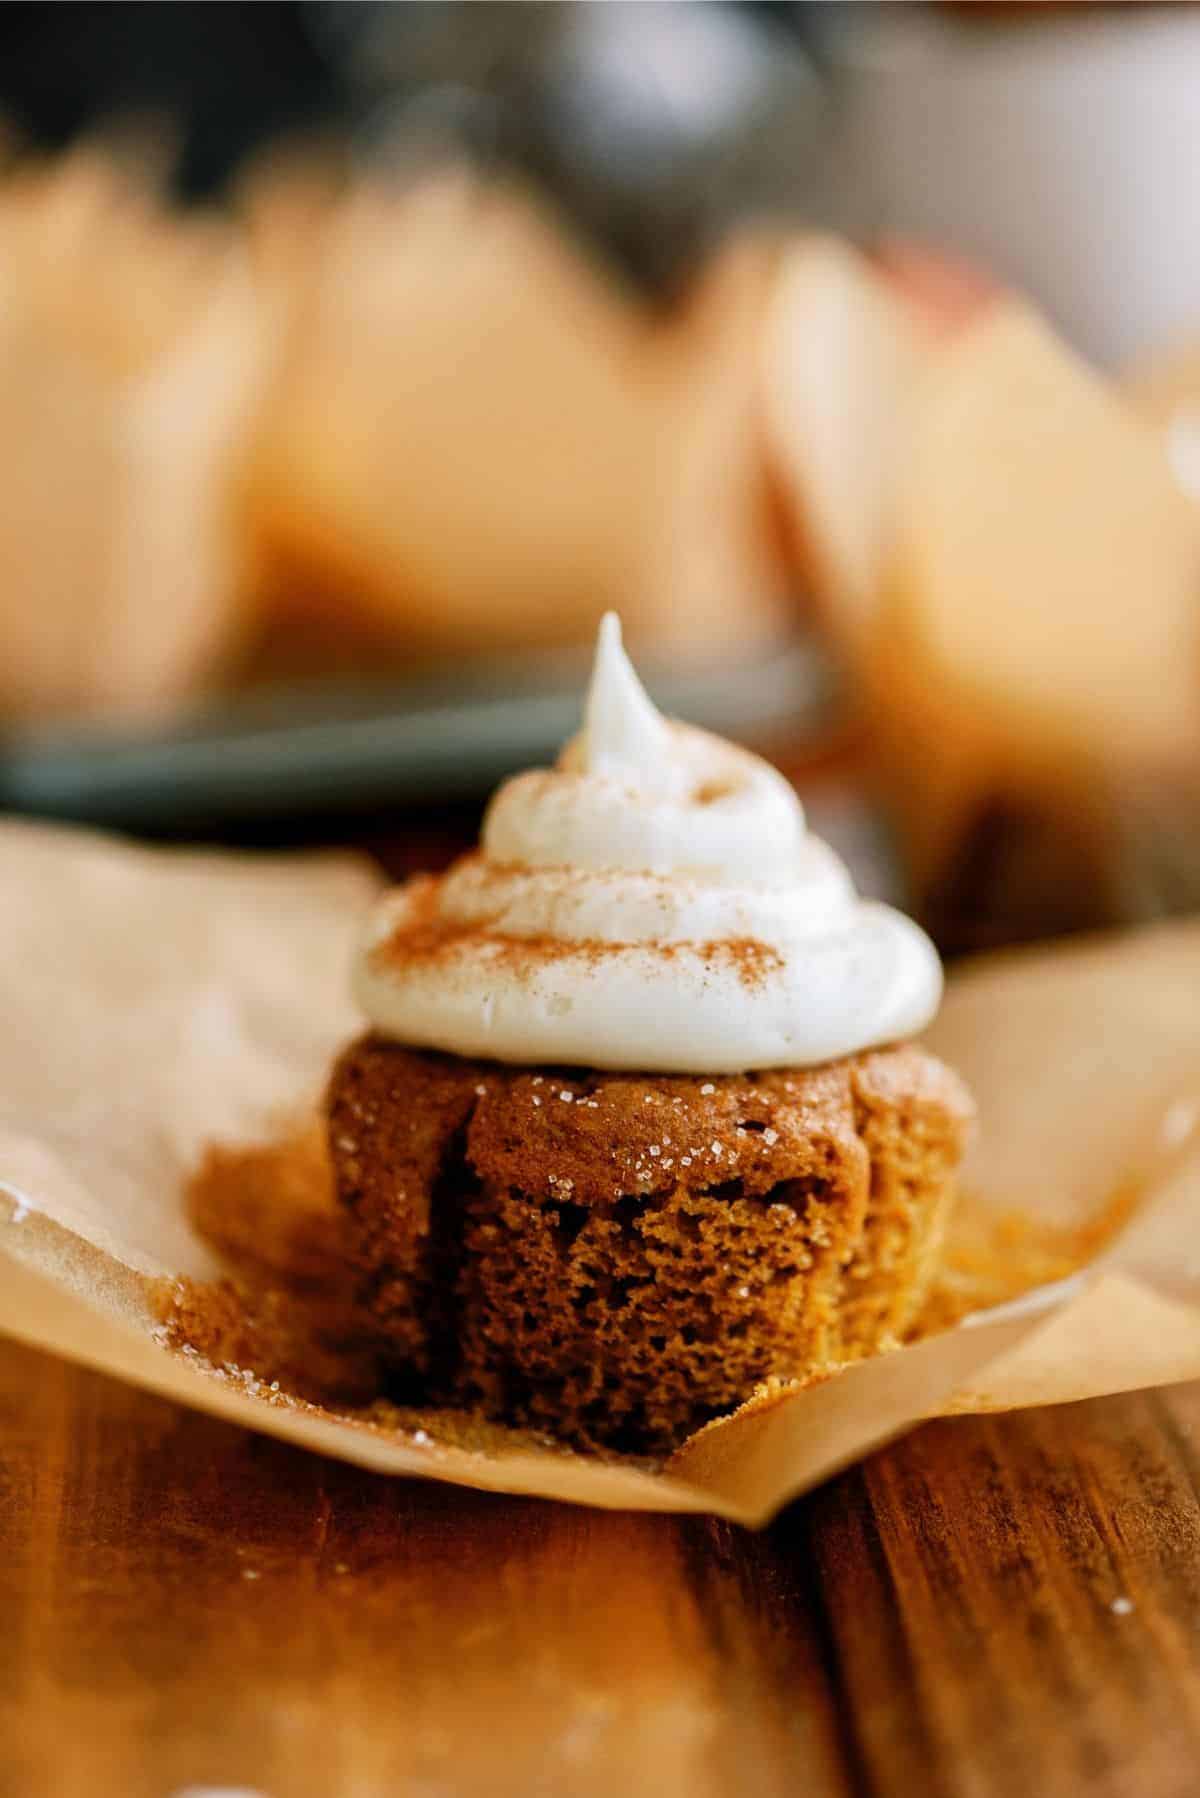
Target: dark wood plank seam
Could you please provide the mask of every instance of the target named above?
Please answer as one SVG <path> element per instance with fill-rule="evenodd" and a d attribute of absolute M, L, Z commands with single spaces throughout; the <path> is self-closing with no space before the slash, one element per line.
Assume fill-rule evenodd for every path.
<path fill-rule="evenodd" d="M 730 1525 L 714 1520 L 689 1520 L 680 1530 L 680 1545 L 688 1580 L 700 1601 L 700 1613 L 711 1644 L 719 1660 L 726 1660 L 730 1645 L 721 1611 L 704 1600 L 712 1585 L 715 1568 L 735 1572 L 745 1588 L 745 1558 L 775 1560 L 779 1578 L 786 1581 L 789 1613 L 804 1608 L 807 1631 L 816 1647 L 828 1691 L 831 1746 L 837 1758 L 844 1798 L 876 1798 L 869 1785 L 864 1785 L 846 1739 L 840 1697 L 829 1675 L 829 1660 L 823 1613 L 816 1593 L 810 1555 L 781 1558 L 767 1535 L 751 1536 Z"/>
<path fill-rule="evenodd" d="M 922 1798 L 951 1798 L 939 1768 L 939 1746 L 928 1730 L 928 1719 L 921 1698 L 918 1664 L 914 1659 L 898 1587 L 876 1511 L 876 1502 L 864 1467 L 854 1467 L 817 1495 L 817 1502 L 804 1511 L 804 1532 L 807 1538 L 835 1491 L 844 1508 L 853 1509 L 862 1535 L 861 1547 L 889 1614 L 889 1634 L 896 1684 L 909 1694 L 912 1726 L 919 1737 L 929 1783 Z M 816 1548 L 809 1553 L 813 1570 L 813 1604 L 817 1626 L 828 1655 L 829 1682 L 837 1697 L 838 1728 L 846 1741 L 847 1764 L 857 1770 L 856 1798 L 892 1798 L 891 1790 L 876 1784 L 867 1747 L 858 1726 L 853 1683 L 838 1642 L 837 1617 L 838 1588 L 827 1580 Z"/>
<path fill-rule="evenodd" d="M 807 1513 L 798 1532 L 794 1528 L 794 1538 L 802 1533 L 805 1551 L 795 1557 L 794 1574 L 797 1595 L 808 1607 L 831 1695 L 835 1739 L 842 1758 L 848 1786 L 854 1798 L 882 1798 L 870 1772 L 864 1747 L 856 1727 L 854 1707 L 829 1605 L 812 1548 Z"/>

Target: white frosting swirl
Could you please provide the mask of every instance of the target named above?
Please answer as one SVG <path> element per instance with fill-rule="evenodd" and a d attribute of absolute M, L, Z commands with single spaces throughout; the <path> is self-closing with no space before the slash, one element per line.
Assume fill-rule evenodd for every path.
<path fill-rule="evenodd" d="M 556 768 L 521 774 L 500 788 L 485 819 L 481 852 L 464 858 L 439 880 L 419 879 L 386 895 L 373 918 L 355 972 L 356 995 L 375 1029 L 408 1044 L 521 1064 L 579 1065 L 650 1072 L 715 1073 L 815 1064 L 914 1033 L 930 1021 L 941 997 L 938 955 L 920 928 L 888 906 L 858 900 L 846 867 L 826 844 L 807 833 L 802 807 L 788 781 L 762 760 L 705 732 L 666 721 L 652 706 L 622 649 L 618 619 L 610 614 L 602 623 L 583 732 L 565 748 Z"/>

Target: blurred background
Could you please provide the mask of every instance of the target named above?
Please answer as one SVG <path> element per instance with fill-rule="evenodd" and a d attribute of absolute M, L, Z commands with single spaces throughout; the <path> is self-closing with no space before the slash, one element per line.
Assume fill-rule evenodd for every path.
<path fill-rule="evenodd" d="M 1192 6 L 771 4 L 742 0 L 541 0 L 531 3 L 10 4 L 0 9 L 0 430 L 10 433 L 0 481 L 0 807 L 158 836 L 364 842 L 394 868 L 442 860 L 472 832 L 485 793 L 510 770 L 550 756 L 575 725 L 590 636 L 613 606 L 661 704 L 775 756 L 868 888 L 913 906 L 949 953 L 1195 908 L 1200 895 L 1200 265 L 1187 179 L 1200 158 L 1200 14 Z"/>

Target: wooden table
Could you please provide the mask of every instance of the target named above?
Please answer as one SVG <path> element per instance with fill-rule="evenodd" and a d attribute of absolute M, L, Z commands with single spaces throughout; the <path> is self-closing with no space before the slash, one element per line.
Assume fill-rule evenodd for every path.
<path fill-rule="evenodd" d="M 377 1478 L 203 1418 L 11 1344 L 0 1343 L 0 1792 L 7 1798 L 171 1798 L 192 1788 L 249 1788 L 273 1798 L 777 1798 L 851 1798 L 1195 1798 L 1200 1788 L 1200 1387 L 925 1428 L 798 1504 L 758 1537 L 714 1522 L 595 1513 Z"/>

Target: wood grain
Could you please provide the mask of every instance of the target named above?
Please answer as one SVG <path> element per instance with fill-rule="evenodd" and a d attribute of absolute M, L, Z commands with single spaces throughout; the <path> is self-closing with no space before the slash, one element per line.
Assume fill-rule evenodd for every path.
<path fill-rule="evenodd" d="M 0 1346 L 0 1794 L 22 1798 L 167 1798 L 191 1785 L 246 1786 L 276 1798 L 522 1798 L 804 1796 L 808 1798 L 1193 1798 L 1200 1786 L 1200 1387 L 924 1429 L 814 1494 L 757 1537 L 703 1521 L 598 1514 L 376 1478 L 219 1424 L 13 1345 Z"/>
<path fill-rule="evenodd" d="M 1200 1388 L 1191 1388 L 927 1427 L 811 1499 L 807 1510 L 820 1587 L 827 1597 L 834 1678 L 850 1712 L 865 1790 L 983 1798 L 984 1794 L 1089 1794 L 1089 1798 L 1193 1798 L 1200 1789 L 1200 1514 L 1192 1439 L 1200 1424 Z"/>
<path fill-rule="evenodd" d="M 0 1790 L 15 1797 L 159 1798 L 189 1784 L 247 1784 L 279 1798 L 340 1794 L 612 1794 L 652 1789 L 663 1798 L 706 1798 L 732 1791 L 844 1793 L 833 1716 L 805 1603 L 759 1539 L 735 1538 L 722 1525 L 595 1513 L 373 1477 L 213 1422 L 6 1344 L 0 1350 L 3 1433 L 0 1683 Z"/>

